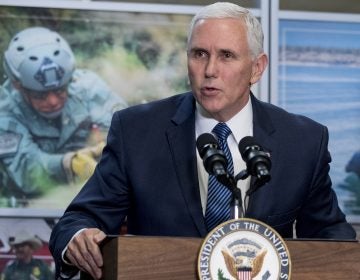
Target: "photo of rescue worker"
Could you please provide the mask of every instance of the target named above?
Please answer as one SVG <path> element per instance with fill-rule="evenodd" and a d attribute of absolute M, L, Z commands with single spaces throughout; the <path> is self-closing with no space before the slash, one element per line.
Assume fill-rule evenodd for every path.
<path fill-rule="evenodd" d="M 82 182 L 91 175 L 101 154 L 113 112 L 128 106 L 125 100 L 111 90 L 102 78 L 92 71 L 77 68 L 74 54 L 67 41 L 58 33 L 43 27 L 31 27 L 23 30 L 14 35 L 4 53 L 3 65 L 7 77 L 0 90 L 0 207 L 27 207 L 29 199 L 40 196 L 56 186 Z"/>

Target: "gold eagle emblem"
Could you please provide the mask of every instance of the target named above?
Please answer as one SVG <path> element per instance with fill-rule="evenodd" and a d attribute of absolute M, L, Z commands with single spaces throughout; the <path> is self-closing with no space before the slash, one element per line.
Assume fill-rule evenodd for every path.
<path fill-rule="evenodd" d="M 258 244 L 245 238 L 229 243 L 225 248 L 221 250 L 228 272 L 237 280 L 237 272 L 243 269 L 250 269 L 251 273 L 251 278 L 255 278 L 261 270 L 267 250 L 263 248 Z"/>

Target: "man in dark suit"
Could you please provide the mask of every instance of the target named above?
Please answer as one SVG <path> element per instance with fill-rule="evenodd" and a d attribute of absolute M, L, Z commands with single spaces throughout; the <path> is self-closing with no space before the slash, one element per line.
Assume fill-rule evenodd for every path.
<path fill-rule="evenodd" d="M 106 234 L 117 234 L 126 216 L 128 233 L 139 235 L 184 236 L 204 237 L 211 229 L 206 225 L 207 205 L 207 175 L 196 149 L 195 141 L 200 134 L 210 131 L 218 123 L 226 124 L 232 131 L 227 140 L 232 155 L 235 174 L 245 167 L 236 145 L 244 136 L 253 135 L 270 155 L 272 164 L 270 181 L 250 195 L 245 195 L 251 187 L 251 178 L 239 181 L 238 186 L 243 194 L 246 217 L 254 218 L 269 224 L 284 237 L 354 239 L 355 235 L 353 228 L 347 223 L 344 215 L 339 208 L 329 175 L 328 131 L 325 127 L 305 117 L 294 115 L 272 105 L 257 100 L 251 92 L 250 87 L 259 80 L 268 63 L 262 47 L 263 36 L 259 22 L 245 9 L 231 3 L 217 3 L 205 7 L 194 17 L 190 29 L 188 45 L 188 69 L 192 92 L 175 96 L 148 104 L 131 107 L 114 114 L 105 149 L 101 160 L 92 176 L 68 208 L 53 230 L 50 242 L 50 248 L 56 261 L 58 274 L 65 275 L 76 269 L 84 270 L 97 279 L 101 276 L 102 259 L 98 244 L 104 239 Z"/>

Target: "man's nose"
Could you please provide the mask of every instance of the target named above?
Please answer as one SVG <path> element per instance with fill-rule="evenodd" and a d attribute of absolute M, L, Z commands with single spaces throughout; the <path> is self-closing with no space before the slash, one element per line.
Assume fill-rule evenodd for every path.
<path fill-rule="evenodd" d="M 52 91 L 50 91 L 46 93 L 46 101 L 51 104 L 57 104 L 61 98 L 62 97 L 58 94 Z"/>
<path fill-rule="evenodd" d="M 206 78 L 210 78 L 217 77 L 218 73 L 218 63 L 216 57 L 211 56 L 208 60 L 206 65 L 205 74 Z"/>

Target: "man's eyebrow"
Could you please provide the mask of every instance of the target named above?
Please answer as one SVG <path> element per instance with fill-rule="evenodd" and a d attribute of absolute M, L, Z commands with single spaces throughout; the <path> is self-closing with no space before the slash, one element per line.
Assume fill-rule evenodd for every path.
<path fill-rule="evenodd" d="M 226 49 L 220 49 L 219 52 L 224 53 L 230 53 L 237 54 L 235 53 L 237 52 L 232 49 L 228 49 L 224 48 Z"/>
<path fill-rule="evenodd" d="M 206 49 L 201 47 L 195 47 L 197 46 L 190 48 L 190 51 L 202 51 L 207 52 L 207 50 Z"/>

